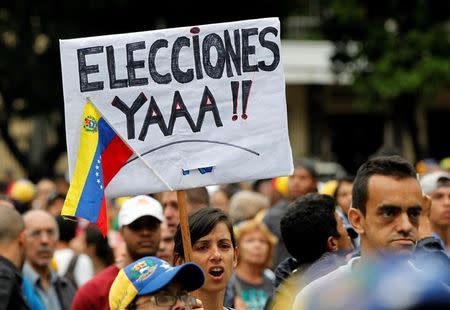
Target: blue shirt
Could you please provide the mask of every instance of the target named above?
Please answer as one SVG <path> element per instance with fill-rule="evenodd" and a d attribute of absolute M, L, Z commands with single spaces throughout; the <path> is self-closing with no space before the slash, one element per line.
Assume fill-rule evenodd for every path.
<path fill-rule="evenodd" d="M 50 270 L 50 285 L 48 291 L 43 288 L 41 284 L 41 278 L 39 274 L 25 261 L 23 268 L 23 277 L 29 281 L 35 294 L 37 295 L 44 306 L 45 309 L 50 310 L 61 310 L 61 307 L 58 296 L 56 291 L 55 284 L 57 280 L 57 274 Z"/>
<path fill-rule="evenodd" d="M 439 243 L 441 244 L 444 249 L 445 247 L 445 245 L 442 239 L 437 233 L 433 232 L 432 235 L 434 238 L 438 239 Z"/>

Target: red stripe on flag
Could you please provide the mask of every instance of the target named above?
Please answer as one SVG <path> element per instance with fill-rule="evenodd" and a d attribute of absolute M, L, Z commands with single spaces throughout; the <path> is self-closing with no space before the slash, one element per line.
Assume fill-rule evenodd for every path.
<path fill-rule="evenodd" d="M 109 183 L 112 179 L 124 165 L 128 160 L 133 153 L 133 151 L 122 141 L 120 137 L 116 135 L 111 141 L 102 153 L 101 158 L 103 174 L 103 188 L 106 188 Z M 106 236 L 108 228 L 107 215 L 107 211 L 105 195 L 102 200 L 101 207 L 98 217 L 97 221 L 97 225 L 100 229 L 103 235 Z"/>
<path fill-rule="evenodd" d="M 103 175 L 104 187 L 108 185 L 111 180 L 118 172 L 128 160 L 133 153 L 133 151 L 123 142 L 119 136 L 115 136 L 106 148 L 101 156 L 102 160 Z"/>
<path fill-rule="evenodd" d="M 100 212 L 99 212 L 96 225 L 98 226 L 104 238 L 106 236 L 108 229 L 107 214 L 107 210 L 105 196 L 103 196 L 103 199 L 102 199 Z"/>

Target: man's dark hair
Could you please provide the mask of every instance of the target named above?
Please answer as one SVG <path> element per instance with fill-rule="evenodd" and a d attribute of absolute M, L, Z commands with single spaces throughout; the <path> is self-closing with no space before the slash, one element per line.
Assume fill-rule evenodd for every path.
<path fill-rule="evenodd" d="M 317 179 L 318 177 L 318 173 L 317 171 L 313 160 L 308 158 L 301 158 L 293 160 L 293 164 L 295 169 L 299 169 L 303 168 L 303 169 L 307 170 L 313 179 Z"/>
<path fill-rule="evenodd" d="M 50 193 L 47 199 L 47 205 L 49 206 L 53 204 L 53 203 L 59 199 L 63 201 L 65 200 L 66 196 L 65 194 L 57 191 L 53 191 L 55 192 Z"/>
<path fill-rule="evenodd" d="M 353 184 L 352 195 L 352 207 L 358 209 L 365 215 L 366 211 L 366 205 L 368 197 L 368 186 L 369 178 L 374 175 L 378 175 L 389 176 L 401 179 L 406 178 L 417 178 L 416 172 L 412 164 L 402 157 L 397 155 L 392 156 L 381 156 L 372 158 L 362 164 L 358 170 Z"/>
<path fill-rule="evenodd" d="M 188 218 L 191 242 L 191 246 L 195 244 L 196 241 L 203 237 L 207 235 L 214 229 L 217 224 L 222 223 L 226 224 L 231 236 L 232 244 L 234 248 L 236 245 L 233 229 L 230 218 L 221 210 L 216 208 L 206 207 L 199 210 L 190 214 Z M 175 240 L 174 251 L 179 257 L 184 259 L 184 253 L 180 225 L 178 225 L 176 233 L 174 238 Z"/>
<path fill-rule="evenodd" d="M 402 156 L 402 152 L 401 151 L 398 147 L 390 145 L 382 145 L 381 147 L 376 150 L 373 154 L 369 156 L 369 159 L 385 156 L 393 156 L 395 155 Z"/>
<path fill-rule="evenodd" d="M 210 203 L 210 199 L 209 194 L 206 187 L 198 187 L 196 188 L 192 188 L 185 190 L 188 202 L 195 204 L 202 204 L 208 207 Z"/>
<path fill-rule="evenodd" d="M 59 240 L 63 242 L 70 242 L 76 235 L 77 225 L 79 225 L 75 221 L 67 219 L 61 216 L 57 216 L 56 219 L 57 224 L 59 232 Z"/>
<path fill-rule="evenodd" d="M 114 263 L 114 255 L 112 250 L 109 245 L 107 236 L 104 237 L 98 227 L 93 225 L 89 225 L 85 231 L 85 240 L 87 246 L 91 245 L 95 246 L 95 253 L 99 259 L 103 262 L 106 267 Z"/>
<path fill-rule="evenodd" d="M 324 253 L 328 251 L 327 245 L 327 241 L 330 236 L 336 237 L 340 237 L 337 227 L 337 222 L 335 216 L 335 202 L 333 198 L 327 195 L 315 193 L 309 193 L 299 198 L 290 204 L 285 214 L 280 221 L 281 234 L 288 252 L 298 261 L 299 265 L 307 263 L 308 264 L 312 263 L 321 257 Z"/>
<path fill-rule="evenodd" d="M 264 184 L 266 182 L 272 182 L 272 179 L 259 179 L 257 180 L 253 183 L 251 187 L 252 189 L 252 191 L 259 192 L 259 190 L 262 184 Z"/>
<path fill-rule="evenodd" d="M 0 242 L 6 242 L 8 243 L 18 238 L 19 234 L 23 231 L 25 226 L 24 221 L 20 214 L 19 214 L 17 210 L 10 208 L 6 206 L 0 206 Z"/>

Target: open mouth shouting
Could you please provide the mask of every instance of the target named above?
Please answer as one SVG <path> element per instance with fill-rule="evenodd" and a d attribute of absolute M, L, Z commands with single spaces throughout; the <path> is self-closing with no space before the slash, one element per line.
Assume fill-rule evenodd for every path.
<path fill-rule="evenodd" d="M 212 277 L 211 278 L 216 281 L 220 281 L 223 278 L 224 272 L 225 271 L 223 267 L 212 267 L 208 270 L 208 274 Z"/>

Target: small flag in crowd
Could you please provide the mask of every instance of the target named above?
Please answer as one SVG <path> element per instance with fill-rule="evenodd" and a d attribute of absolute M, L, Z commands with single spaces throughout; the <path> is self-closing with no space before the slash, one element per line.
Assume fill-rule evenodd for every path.
<path fill-rule="evenodd" d="M 107 213 L 105 195 L 105 189 L 113 178 L 130 158 L 133 153 L 132 149 L 120 138 L 90 101 L 88 101 L 85 106 L 83 114 L 83 118 L 79 146 L 74 173 L 72 177 L 70 186 L 61 214 L 63 216 L 72 216 L 84 218 L 96 224 L 100 229 L 104 237 L 107 232 Z"/>

